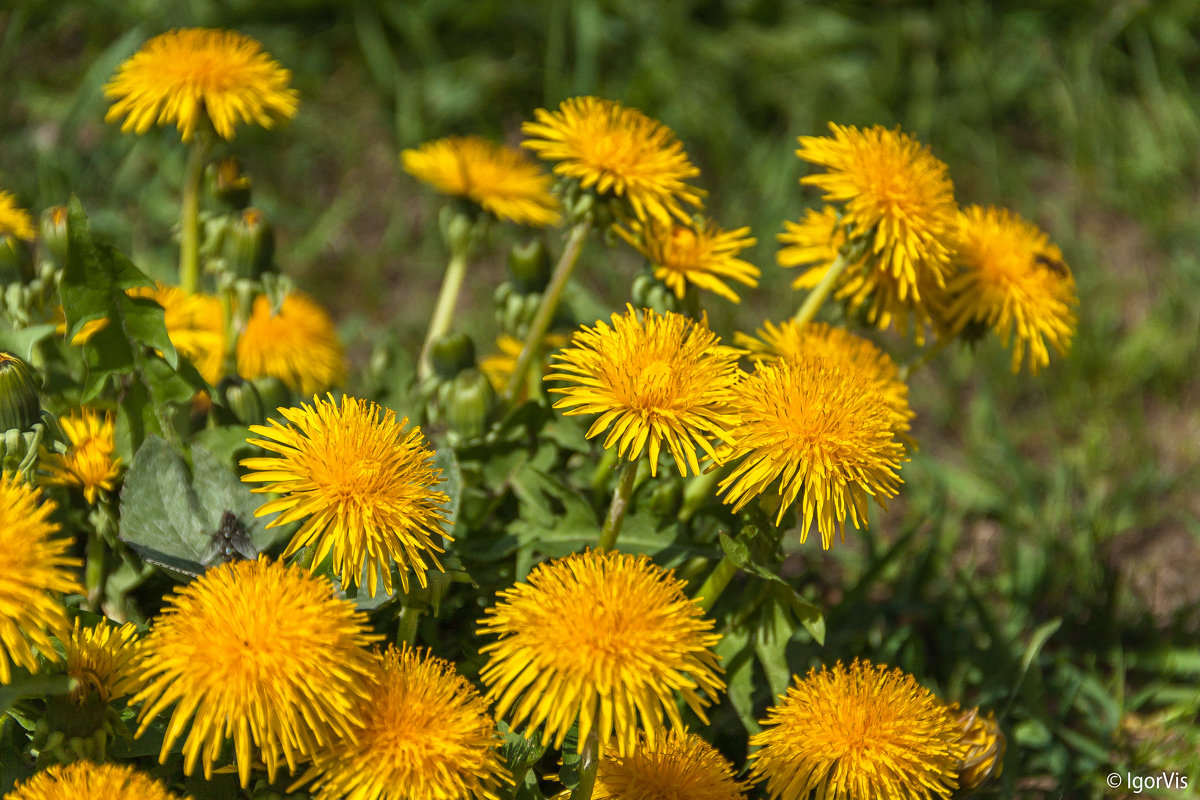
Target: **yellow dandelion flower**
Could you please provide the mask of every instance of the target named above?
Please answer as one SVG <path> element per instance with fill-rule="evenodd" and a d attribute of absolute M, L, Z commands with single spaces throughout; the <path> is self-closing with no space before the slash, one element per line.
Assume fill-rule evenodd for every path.
<path fill-rule="evenodd" d="M 433 567 L 442 570 L 436 554 L 444 551 L 436 539 L 444 535 L 446 494 L 435 490 L 442 471 L 433 466 L 434 455 L 417 426 L 406 430 L 407 417 L 397 422 L 395 413 L 371 402 L 343 396 L 340 408 L 330 395 L 327 401 L 314 397 L 313 405 L 280 410 L 289 426 L 269 419 L 269 426 L 250 426 L 250 431 L 262 438 L 247 441 L 279 455 L 244 459 L 240 464 L 250 471 L 242 480 L 266 484 L 252 490 L 283 495 L 260 506 L 256 517 L 280 512 L 268 527 L 305 519 L 283 555 L 286 559 L 308 545 L 316 548 L 313 569 L 332 551 L 333 569 L 345 587 L 357 586 L 365 569 L 369 595 L 375 596 L 380 571 L 386 593 L 394 591 L 390 565 L 396 563 L 404 591 L 408 591 L 408 569 L 414 570 L 421 586 L 426 586 L 427 558 Z"/>
<path fill-rule="evenodd" d="M 815 520 L 824 548 L 830 548 L 835 533 L 843 537 L 847 515 L 859 529 L 867 522 L 867 497 L 872 495 L 881 506 L 898 492 L 900 464 L 906 452 L 898 437 L 897 411 L 864 371 L 847 362 L 814 355 L 762 364 L 741 384 L 734 409 L 742 421 L 735 445 L 726 456 L 730 461 L 741 460 L 718 486 L 725 494 L 724 501 L 738 510 L 777 480 L 781 502 L 775 524 L 803 491 L 801 541 L 805 540 Z"/>
<path fill-rule="evenodd" d="M 144 133 L 154 124 L 174 123 L 180 131 L 184 142 L 189 142 L 206 117 L 220 138 L 233 139 L 235 124 L 249 121 L 270 129 L 276 121 L 293 117 L 298 105 L 298 93 L 288 85 L 292 74 L 270 57 L 256 40 L 233 31 L 194 28 L 173 30 L 148 40 L 138 52 L 122 63 L 113 79 L 104 88 L 105 96 L 115 101 L 105 116 L 109 123 L 123 117 L 122 132 Z"/>
<path fill-rule="evenodd" d="M 796 675 L 795 683 L 762 722 L 766 729 L 750 738 L 750 744 L 762 748 L 753 754 L 752 779 L 764 779 L 771 799 L 798 800 L 815 795 L 830 800 L 877 798 L 884 800 L 920 800 L 931 797 L 948 798 L 957 785 L 956 766 L 965 749 L 957 740 L 959 731 L 935 696 L 902 671 L 857 660 L 847 669 L 840 662 L 832 669 L 810 670 L 805 680 Z"/>
<path fill-rule="evenodd" d="M 683 224 L 652 220 L 645 223 L 633 222 L 628 230 L 618 227 L 616 231 L 654 266 L 654 276 L 682 299 L 689 284 L 714 293 L 735 303 L 741 302 L 739 297 L 723 280 L 730 279 L 751 287 L 757 286 L 760 269 L 736 256 L 756 243 L 747 226 L 727 232 L 712 221 L 693 221 Z"/>
<path fill-rule="evenodd" d="M 981 715 L 979 707 L 963 711 L 956 702 L 946 707 L 946 713 L 953 719 L 965 750 L 957 767 L 959 787 L 967 792 L 978 787 L 990 779 L 1001 775 L 1006 744 L 1005 736 L 1000 730 L 994 712 L 990 712 L 985 716 Z"/>
<path fill-rule="evenodd" d="M 31 215 L 17 204 L 15 195 L 5 191 L 0 191 L 0 241 L 11 237 L 27 241 L 34 241 L 36 233 Z"/>
<path fill-rule="evenodd" d="M 689 219 L 681 203 L 698 208 L 702 202 L 703 192 L 687 184 L 686 180 L 699 176 L 699 170 L 691 164 L 681 144 L 670 129 L 639 111 L 610 100 L 592 97 L 578 97 L 565 100 L 554 113 L 543 109 L 535 110 L 536 121 L 523 123 L 522 130 L 529 138 L 522 144 L 544 160 L 555 162 L 554 173 L 578 181 L 582 188 L 623 199 L 629 203 L 638 219 L 656 218 L 667 221 L 673 216 L 683 221 Z"/>
<path fill-rule="evenodd" d="M 5 568 L 0 571 L 0 685 L 11 682 L 11 665 L 16 664 L 35 674 L 39 666 L 34 650 L 53 662 L 59 658 L 49 636 L 66 632 L 70 627 L 63 608 L 53 594 L 83 592 L 82 587 L 72 569 L 83 566 L 79 560 L 65 555 L 71 546 L 70 538 L 58 536 L 59 526 L 50 520 L 56 504 L 42 496 L 41 492 L 13 475 L 4 472 L 0 476 L 0 550 L 6 554 Z"/>
<path fill-rule="evenodd" d="M 489 380 L 496 392 L 503 392 L 516 366 L 523 344 L 521 340 L 507 334 L 500 334 L 496 340 L 497 352 L 479 359 L 478 368 Z M 568 337 L 559 333 L 547 333 L 543 340 L 543 350 L 548 354 L 560 349 L 568 343 Z"/>
<path fill-rule="evenodd" d="M 380 637 L 370 633 L 367 618 L 352 602 L 339 598 L 329 580 L 263 558 L 217 565 L 192 583 L 176 589 L 162 614 L 154 619 L 141 647 L 140 669 L 147 685 L 130 700 L 131 705 L 141 704 L 139 737 L 154 718 L 175 703 L 159 756 L 164 763 L 179 737 L 188 731 L 183 747 L 185 774 L 191 775 L 199 759 L 208 779 L 226 738 L 232 738 L 241 786 L 247 787 L 252 764 L 265 761 L 269 778 L 273 782 L 282 758 L 293 773 L 299 761 L 340 739 L 353 737 L 360 724 L 357 708 L 373 669 L 367 646 Z"/>
<path fill-rule="evenodd" d="M 138 691 L 143 685 L 142 676 L 136 665 L 138 650 L 135 624 L 129 623 L 118 627 L 104 620 L 92 626 L 83 627 L 80 619 L 76 618 L 73 633 L 63 641 L 66 657 L 67 673 L 79 683 L 71 698 L 77 703 L 82 703 L 86 698 L 95 697 L 102 705 Z"/>
<path fill-rule="evenodd" d="M 681 474 L 687 476 L 688 465 L 698 475 L 697 445 L 710 459 L 722 463 L 712 444 L 716 442 L 731 443 L 731 431 L 737 419 L 728 412 L 740 375 L 737 362 L 742 351 L 719 344 L 719 339 L 705 324 L 671 312 L 661 315 L 648 308 L 639 313 L 629 306 L 625 315 L 612 314 L 613 328 L 600 321 L 575 333 L 570 347 L 557 351 L 547 381 L 563 381 L 570 385 L 549 389 L 564 396 L 553 407 L 568 408 L 564 415 L 599 414 L 586 434 L 589 439 L 608 429 L 603 447 L 616 447 L 618 455 L 634 461 L 648 448 L 652 475 L 656 473 L 659 452 L 665 443 Z"/>
<path fill-rule="evenodd" d="M 219 299 L 209 295 L 187 293 L 180 288 L 159 282 L 155 288 L 141 287 L 129 290 L 128 294 L 133 297 L 147 297 L 163 307 L 165 324 L 169 336 L 178 353 L 189 361 L 209 384 L 216 385 L 222 377 L 226 337 L 224 319 Z"/>
<path fill-rule="evenodd" d="M 4 800 L 186 800 L 181 796 L 169 791 L 165 785 L 128 765 L 97 764 L 86 761 L 78 761 L 67 765 L 55 765 L 30 777 L 27 781 L 17 784 Z"/>
<path fill-rule="evenodd" d="M 609 754 L 600 762 L 592 800 L 732 800 L 743 797 L 743 789 L 731 764 L 713 747 L 696 734 L 674 730 L 652 744 L 641 734 L 635 749 L 626 756 Z"/>
<path fill-rule="evenodd" d="M 1061 356 L 1066 354 L 1076 327 L 1076 318 L 1072 307 L 1078 303 L 1074 280 L 1059 250 L 1040 229 L 1009 210 L 971 206 L 959 214 L 956 242 L 959 270 L 947 284 L 946 319 L 957 333 L 972 325 L 989 326 L 1007 346 L 1013 342 L 1012 371 L 1018 373 L 1027 347 L 1030 371 L 1034 373 L 1049 363 L 1048 342 Z"/>
<path fill-rule="evenodd" d="M 445 194 L 467 198 L 500 219 L 507 219 L 519 224 L 543 226 L 556 224 L 560 218 L 558 201 L 551 191 L 551 178 L 529 161 L 521 151 L 474 136 L 444 138 L 423 144 L 417 149 L 406 149 L 401 154 L 403 167 L 410 174 Z"/>
<path fill-rule="evenodd" d="M 250 316 L 237 342 L 237 362 L 239 375 L 247 380 L 272 375 L 302 396 L 310 396 L 327 390 L 345 380 L 347 369 L 344 351 L 332 319 L 322 307 L 302 292 L 291 292 L 284 298 L 277 313 L 272 313 L 271 302 L 262 294 L 255 298 Z"/>
<path fill-rule="evenodd" d="M 821 188 L 824 201 L 839 207 L 837 222 L 849 238 L 864 241 L 866 255 L 853 264 L 839 287 L 839 296 L 853 295 L 852 307 L 857 307 L 863 294 L 874 294 L 869 316 L 881 328 L 889 326 L 893 317 L 915 312 L 919 321 L 928 320 L 922 294 L 940 291 L 951 271 L 952 239 L 956 209 L 947 166 L 931 154 L 928 148 L 902 132 L 877 126 L 865 130 L 831 123 L 832 137 L 800 136 L 797 156 L 828 171 L 803 177 L 800 182 Z M 817 232 L 829 219 L 829 210 L 810 214 L 801 225 L 788 231 L 797 238 L 796 247 L 807 248 L 809 256 L 820 255 L 820 240 L 803 238 Z M 819 273 L 823 274 L 831 262 L 803 260 Z M 846 281 L 856 279 L 863 283 L 858 292 L 850 292 Z M 782 258 L 794 259 L 800 256 L 795 250 Z"/>
<path fill-rule="evenodd" d="M 683 728 L 674 697 L 677 691 L 700 718 L 706 720 L 703 709 L 725 687 L 712 649 L 720 639 L 698 605 L 684 594 L 682 582 L 644 557 L 610 551 L 588 551 L 535 566 L 526 581 L 499 593 L 499 602 L 487 611 L 479 632 L 500 637 L 480 649 L 490 659 L 479 675 L 496 705 L 496 717 L 509 717 L 514 728 L 525 723 L 529 734 L 543 727 L 542 742 L 560 748 L 568 730 L 578 721 L 580 751 L 593 729 L 603 753 L 612 741 L 621 756 L 633 752 L 641 730 L 652 745 L 664 732 L 664 714 L 676 729 Z"/>
<path fill-rule="evenodd" d="M 794 360 L 809 356 L 818 356 L 848 364 L 860 369 L 896 412 L 895 426 L 897 431 L 907 431 L 913 414 L 909 406 L 907 385 L 900 379 L 899 368 L 890 356 L 870 341 L 843 328 L 819 322 L 802 324 L 790 319 L 777 325 L 767 320 L 757 332 L 757 339 L 742 333 L 735 333 L 735 343 L 749 351 L 753 358 L 771 362 L 781 359 Z"/>
<path fill-rule="evenodd" d="M 82 408 L 77 412 L 58 419 L 71 445 L 65 454 L 43 451 L 41 465 L 47 472 L 43 479 L 44 484 L 81 488 L 87 503 L 95 504 L 100 491 L 110 492 L 114 490 L 123 470 L 120 458 L 115 456 L 115 428 L 113 414 L 107 410 L 102 417 L 95 409 Z"/>
<path fill-rule="evenodd" d="M 467 680 L 458 674 L 450 663 L 405 646 L 399 650 L 392 646 L 377 658 L 377 674 L 362 705 L 363 726 L 354 741 L 341 741 L 316 756 L 313 767 L 299 782 L 303 783 L 316 776 L 313 791 L 316 800 L 483 800 L 498 800 L 497 788 L 513 782 L 499 752 L 500 740 L 487 703 Z"/>

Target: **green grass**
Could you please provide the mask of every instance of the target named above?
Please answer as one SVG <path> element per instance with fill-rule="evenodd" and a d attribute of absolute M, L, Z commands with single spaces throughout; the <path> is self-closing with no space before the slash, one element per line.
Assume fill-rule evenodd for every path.
<path fill-rule="evenodd" d="M 0 67 L 7 98 L 0 106 L 0 185 L 36 211 L 78 193 L 94 220 L 149 271 L 169 275 L 175 256 L 169 236 L 184 156 L 173 131 L 131 139 L 103 121 L 101 88 L 117 64 L 150 35 L 181 25 L 229 26 L 254 36 L 295 75 L 303 107 L 292 124 L 272 133 L 243 128 L 231 146 L 255 178 L 256 198 L 279 228 L 281 265 L 345 319 L 358 357 L 368 354 L 366 330 L 387 323 L 415 349 L 426 324 L 412 309 L 430 308 L 445 257 L 433 226 L 439 201 L 398 170 L 398 150 L 453 131 L 514 139 L 533 109 L 577 93 L 600 93 L 638 107 L 674 128 L 701 169 L 712 215 L 728 227 L 749 223 L 760 240 L 751 258 L 764 269 L 763 286 L 736 309 L 714 315 L 725 331 L 791 313 L 790 275 L 774 266 L 775 233 L 815 198 L 800 188 L 795 136 L 824 133 L 826 121 L 904 126 L 950 165 L 960 202 L 1006 204 L 1041 225 L 1062 246 L 1078 280 L 1080 327 L 1071 355 L 1036 377 L 1008 372 L 1008 354 L 988 340 L 975 355 L 947 352 L 912 381 L 919 454 L 904 469 L 903 497 L 871 529 L 828 554 L 796 545 L 792 559 L 808 590 L 828 611 L 829 640 L 823 649 L 794 641 L 788 651 L 792 670 L 860 655 L 903 666 L 940 692 L 997 710 L 1010 745 L 1000 796 L 1113 796 L 1101 783 L 1108 772 L 1182 770 L 1200 785 L 1197 714 L 1200 705 L 1200 598 L 1192 578 L 1200 567 L 1200 303 L 1200 223 L 1196 209 L 1200 144 L 1200 7 L 1191 2 L 1066 4 L 1032 1 L 1002 13 L 982 0 L 912 4 L 721 1 L 644 4 L 630 0 L 520 3 L 425 0 L 351 4 L 215 2 L 46 4 L 27 0 L 0 21 Z M 501 260 L 493 256 L 468 279 L 467 325 L 481 337 L 491 336 L 490 298 Z M 586 255 L 580 279 L 611 303 L 620 299 L 633 275 L 609 277 L 601 249 Z"/>

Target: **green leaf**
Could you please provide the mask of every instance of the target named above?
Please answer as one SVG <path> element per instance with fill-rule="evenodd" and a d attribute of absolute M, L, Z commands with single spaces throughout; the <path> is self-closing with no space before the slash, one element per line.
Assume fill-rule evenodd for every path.
<path fill-rule="evenodd" d="M 772 556 L 764 555 L 773 544 L 753 526 L 746 526 L 736 539 L 722 532 L 719 536 L 721 547 L 727 557 L 742 571 L 773 584 L 780 590 L 778 597 L 786 603 L 790 610 L 818 644 L 823 645 L 826 632 L 823 613 L 819 607 L 802 597 L 794 587 L 778 575 L 776 571 L 763 563 Z"/>
<path fill-rule="evenodd" d="M 51 323 L 37 325 L 33 325 L 17 330 L 0 330 L 0 350 L 9 352 L 28 362 L 32 361 L 32 353 L 35 346 L 41 341 L 52 335 L 57 327 Z"/>
<path fill-rule="evenodd" d="M 161 438 L 150 435 L 137 451 L 125 479 L 121 495 L 120 537 L 146 560 L 187 576 L 199 575 L 209 565 L 214 536 L 226 511 L 237 516 L 255 550 L 262 552 L 287 533 L 288 529 L 267 529 L 271 517 L 260 518 L 253 515 L 262 502 L 229 467 L 202 447 L 193 447 L 193 471 L 189 470 L 182 456 Z"/>
<path fill-rule="evenodd" d="M 23 677 L 14 674 L 12 683 L 0 686 L 0 718 L 4 715 L 15 703 L 24 698 L 66 694 L 70 691 L 72 680 L 66 675 L 30 675 Z"/>
<path fill-rule="evenodd" d="M 726 671 L 724 676 L 727 684 L 726 694 L 736 714 L 749 734 L 759 733 L 758 715 L 755 710 L 755 702 L 757 691 L 754 667 L 755 661 L 750 631 L 742 629 L 735 629 L 724 632 L 721 640 L 714 649 L 721 658 Z"/>

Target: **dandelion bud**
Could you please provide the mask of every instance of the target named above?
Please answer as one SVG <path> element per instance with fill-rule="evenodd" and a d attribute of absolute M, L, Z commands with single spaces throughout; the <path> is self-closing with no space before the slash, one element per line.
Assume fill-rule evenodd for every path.
<path fill-rule="evenodd" d="M 256 278 L 271 267 L 274 253 L 274 238 L 273 229 L 260 210 L 251 208 L 243 211 L 229 227 L 224 239 L 224 254 L 227 272 L 237 278 L 248 279 Z"/>
<path fill-rule="evenodd" d="M 237 376 L 231 376 L 222 380 L 218 388 L 219 393 L 224 400 L 226 406 L 239 422 L 246 425 L 261 424 L 266 420 L 265 410 L 262 399 L 254 383 Z"/>
<path fill-rule="evenodd" d="M 495 392 L 490 382 L 484 374 L 475 368 L 468 368 L 461 371 L 449 384 L 443 395 L 442 412 L 451 432 L 462 439 L 469 440 L 481 437 L 487 428 L 495 407 Z"/>
<path fill-rule="evenodd" d="M 271 416 L 278 408 L 291 406 L 291 394 L 287 387 L 279 378 L 272 376 L 263 376 L 255 378 L 251 381 L 260 399 L 260 402 L 266 416 Z"/>
<path fill-rule="evenodd" d="M 10 353 L 0 351 L 0 431 L 15 430 L 20 431 L 29 429 L 40 417 L 40 404 L 36 382 L 33 373 L 25 362 Z"/>
<path fill-rule="evenodd" d="M 228 157 L 210 164 L 206 169 L 206 185 L 211 196 L 235 210 L 243 210 L 249 204 L 251 193 L 251 183 L 249 177 L 244 174 L 239 159 Z"/>
<path fill-rule="evenodd" d="M 66 265 L 68 254 L 69 226 L 68 219 L 68 207 L 60 205 L 46 209 L 41 216 L 40 225 L 40 237 L 47 251 L 54 262 L 61 267 Z"/>
<path fill-rule="evenodd" d="M 541 293 L 548 284 L 551 276 L 551 265 L 548 253 L 541 239 L 536 238 L 524 244 L 513 244 L 508 256 L 508 264 L 514 286 L 520 294 Z"/>
<path fill-rule="evenodd" d="M 451 254 L 464 254 L 469 252 L 473 243 L 473 230 L 474 226 L 468 216 L 462 213 L 451 206 L 445 206 L 439 216 L 439 227 L 444 243 Z"/>
<path fill-rule="evenodd" d="M 476 356 L 474 344 L 468 335 L 461 333 L 451 333 L 441 338 L 433 345 L 431 353 L 432 363 L 436 373 L 444 380 L 451 380 L 465 369 L 476 367 Z"/>

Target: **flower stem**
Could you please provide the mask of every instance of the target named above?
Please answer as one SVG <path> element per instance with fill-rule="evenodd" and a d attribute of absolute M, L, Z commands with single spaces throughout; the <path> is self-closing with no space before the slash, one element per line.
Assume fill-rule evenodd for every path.
<path fill-rule="evenodd" d="M 190 146 L 186 163 L 181 204 L 180 227 L 181 234 L 180 253 L 180 285 L 184 292 L 191 294 L 199 289 L 199 200 L 203 170 L 208 148 L 208 137 L 199 132 L 194 138 Z"/>
<path fill-rule="evenodd" d="M 569 233 L 567 242 L 552 275 L 551 279 L 542 296 L 542 301 L 530 325 L 515 367 L 504 392 L 505 401 L 510 404 L 518 395 L 534 358 L 541 351 L 543 339 L 550 325 L 567 282 L 578 260 L 584 242 L 593 224 L 589 216 L 576 223 Z"/>
<path fill-rule="evenodd" d="M 793 318 L 800 325 L 810 322 L 815 316 L 820 307 L 831 292 L 834 286 L 849 264 L 849 260 L 840 253 L 819 282 L 807 296 Z"/>
<path fill-rule="evenodd" d="M 94 529 L 89 532 L 86 555 L 85 576 L 86 601 L 88 610 L 97 613 L 101 613 L 108 575 L 107 558 L 107 547 L 100 533 Z"/>
<path fill-rule="evenodd" d="M 626 461 L 623 465 L 602 530 L 596 549 L 602 551 L 613 549 L 621 529 L 634 486 L 638 470 L 638 461 Z"/>
<path fill-rule="evenodd" d="M 600 760 L 597 730 L 594 725 L 585 741 L 579 764 L 579 782 L 571 793 L 570 800 L 591 800 Z"/>
<path fill-rule="evenodd" d="M 678 522 L 688 522 L 698 511 L 715 493 L 715 488 L 719 482 L 729 471 L 724 465 L 720 466 L 713 465 L 708 471 L 696 476 L 689 481 L 685 488 L 682 503 L 677 516 Z"/>
<path fill-rule="evenodd" d="M 947 337 L 939 339 L 936 343 L 921 353 L 911 361 L 899 368 L 899 377 L 902 382 L 906 382 L 912 374 L 926 365 L 937 355 L 943 351 L 949 344 L 954 337 L 947 336 Z"/>
<path fill-rule="evenodd" d="M 415 642 L 421 613 L 420 609 L 405 604 L 402 608 L 398 618 L 398 631 L 396 639 L 397 644 L 407 644 L 411 645 Z"/>
<path fill-rule="evenodd" d="M 458 297 L 465 277 L 468 260 L 468 252 L 464 249 L 452 253 L 446 269 L 431 321 L 423 344 L 419 361 L 418 380 L 427 377 L 431 369 L 431 352 L 434 344 L 448 332 L 452 324 Z"/>
<path fill-rule="evenodd" d="M 705 611 L 711 610 L 738 570 L 730 558 L 725 554 L 694 595 L 697 604 Z"/>

